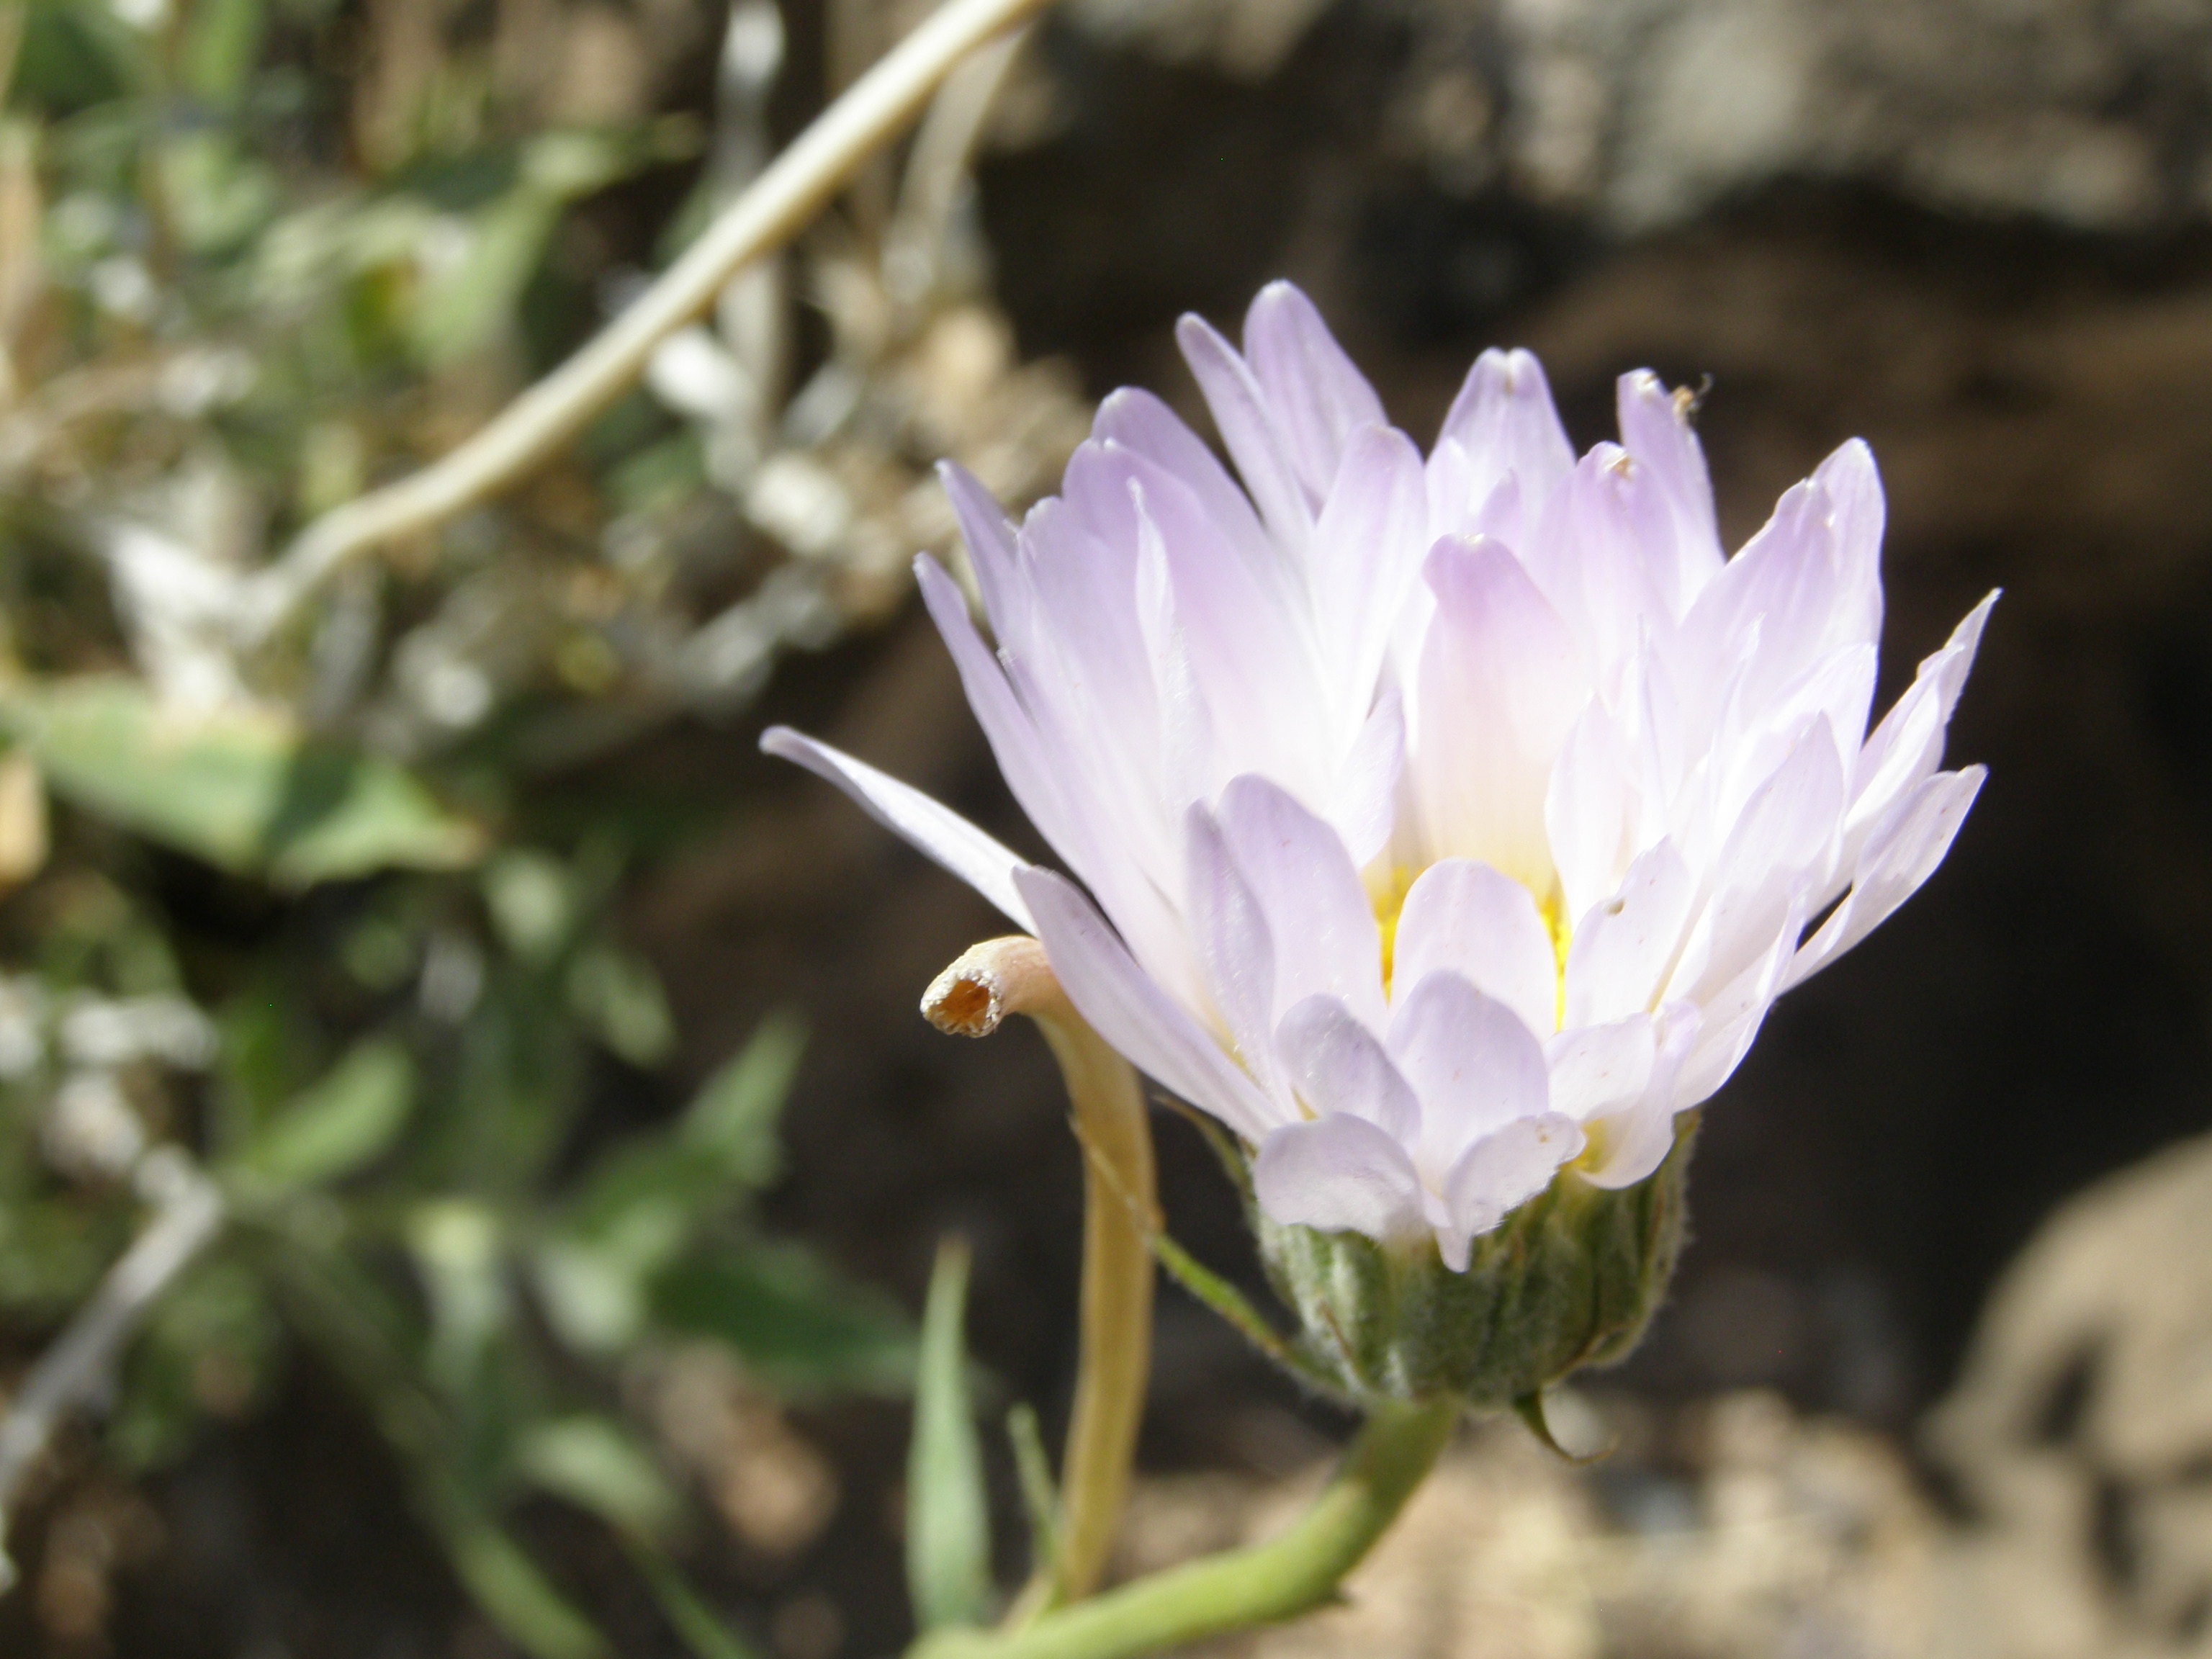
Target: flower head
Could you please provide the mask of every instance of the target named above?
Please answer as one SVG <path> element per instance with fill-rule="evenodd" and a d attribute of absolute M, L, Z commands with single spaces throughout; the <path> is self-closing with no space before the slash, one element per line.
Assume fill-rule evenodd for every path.
<path fill-rule="evenodd" d="M 1109 1042 L 1250 1145 L 1256 1198 L 1270 1224 L 1370 1238 L 1394 1255 L 1434 1242 L 1446 1268 L 1466 1270 L 1476 1242 L 1562 1177 L 1601 1190 L 1644 1183 L 1674 1146 L 1675 1116 L 1711 1096 L 1741 1062 L 1773 999 L 1861 940 L 1936 867 L 1980 785 L 1983 769 L 1940 770 L 1946 728 L 1994 595 L 1974 609 L 1872 732 L 1884 501 L 1870 452 L 1854 440 L 1783 496 L 1768 524 L 1731 558 L 1723 554 L 1689 399 L 1643 371 L 1619 382 L 1620 439 L 1575 459 L 1534 357 L 1492 349 L 1479 358 L 1425 459 L 1294 287 L 1272 284 L 1252 304 L 1241 353 L 1195 317 L 1179 333 L 1237 476 L 1155 397 L 1126 389 L 1107 398 L 1056 495 L 1014 527 L 972 477 L 945 468 L 997 650 L 985 645 L 952 579 L 924 556 L 920 584 L 1011 788 L 1082 886 L 1027 862 L 936 803 L 851 758 L 782 729 L 763 745 L 822 772 L 1039 937 L 1068 996 Z"/>

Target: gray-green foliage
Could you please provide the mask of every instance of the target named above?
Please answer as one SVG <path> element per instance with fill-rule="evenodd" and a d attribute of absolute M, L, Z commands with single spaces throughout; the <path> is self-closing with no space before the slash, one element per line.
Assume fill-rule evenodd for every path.
<path fill-rule="evenodd" d="M 514 1508 L 534 1494 L 581 1509 L 612 1534 L 676 1633 L 706 1659 L 746 1651 L 677 1564 L 704 1530 L 697 1499 L 616 1385 L 618 1366 L 688 1344 L 714 1344 L 763 1386 L 808 1395 L 905 1388 L 916 1346 L 896 1306 L 762 1225 L 756 1200 L 780 1174 L 779 1117 L 805 1047 L 796 1020 L 776 1014 L 678 1110 L 622 1135 L 590 1119 L 600 1079 L 665 1091 L 678 1035 L 659 975 L 616 924 L 624 872 L 703 819 L 640 813 L 616 791 L 543 804 L 564 757 L 604 753 L 667 710 L 622 652 L 669 631 L 643 610 L 683 591 L 679 573 L 601 558 L 599 532 L 616 513 L 716 524 L 691 431 L 640 398 L 600 424 L 556 473 L 552 508 L 480 514 L 354 580 L 259 652 L 237 646 L 238 579 L 310 517 L 452 441 L 595 319 L 598 289 L 653 246 L 598 251 L 573 210 L 606 186 L 697 150 L 691 124 L 643 106 L 574 119 L 532 105 L 527 76 L 459 29 L 404 76 L 345 75 L 337 0 L 0 0 L 0 1334 L 20 1357 L 82 1304 L 143 1221 L 131 1176 L 147 1146 L 181 1146 L 218 1182 L 230 1209 L 226 1231 L 161 1297 L 128 1353 L 104 1428 L 106 1454 L 132 1471 L 175 1459 L 210 1420 L 257 1411 L 302 1350 L 352 1387 L 465 1589 L 517 1644 L 544 1659 L 605 1652 L 593 1618 L 513 1531 Z M 240 932 L 198 921 L 179 893 L 249 893 Z M 705 586 L 723 595 L 741 556 L 726 551 Z"/>

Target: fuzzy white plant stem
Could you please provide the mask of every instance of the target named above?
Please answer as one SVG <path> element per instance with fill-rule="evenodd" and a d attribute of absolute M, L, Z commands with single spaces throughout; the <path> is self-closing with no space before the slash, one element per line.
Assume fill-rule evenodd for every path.
<path fill-rule="evenodd" d="M 708 309 L 732 276 L 750 261 L 785 244 L 809 222 L 861 165 L 915 118 L 941 82 L 975 50 L 1039 11 L 1047 0 L 949 0 L 849 88 L 737 198 L 662 276 L 566 362 L 512 402 L 483 429 L 428 467 L 328 512 L 308 526 L 279 559 L 246 585 L 237 624 L 243 644 L 258 644 L 282 626 L 331 573 L 370 549 L 439 523 L 514 483 L 556 450 L 638 379 L 656 346 Z"/>

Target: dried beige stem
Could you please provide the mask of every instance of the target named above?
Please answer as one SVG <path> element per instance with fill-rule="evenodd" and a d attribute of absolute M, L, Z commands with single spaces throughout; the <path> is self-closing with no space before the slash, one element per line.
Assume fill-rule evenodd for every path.
<path fill-rule="evenodd" d="M 265 641 L 333 571 L 372 548 L 434 525 L 499 491 L 544 460 L 638 379 L 658 343 L 707 311 L 737 270 L 795 235 L 866 160 L 906 126 L 947 75 L 973 51 L 1040 9 L 1046 0 L 949 0 L 842 95 L 720 215 L 672 267 L 567 362 L 514 400 L 487 426 L 430 466 L 335 509 L 311 523 L 279 560 L 249 583 L 237 623 L 248 644 Z"/>
<path fill-rule="evenodd" d="M 1020 1613 L 1080 1599 L 1095 1588 L 1106 1564 L 1126 1494 L 1149 1370 L 1153 1268 L 1146 1223 L 1153 1221 L 1156 1185 L 1152 1139 L 1142 1089 L 1134 1070 L 1091 1028 L 1067 1000 L 1037 940 L 1016 935 L 975 945 L 937 978 L 924 998 L 923 1012 L 941 1030 L 961 1035 L 988 1036 L 1011 1013 L 1035 1018 L 1059 1063 L 1068 1091 L 1077 1133 L 1086 1149 L 1085 1243 L 1079 1374 L 1062 1470 L 1060 1547 L 1055 1572 L 1036 1582 L 1017 1607 Z"/>

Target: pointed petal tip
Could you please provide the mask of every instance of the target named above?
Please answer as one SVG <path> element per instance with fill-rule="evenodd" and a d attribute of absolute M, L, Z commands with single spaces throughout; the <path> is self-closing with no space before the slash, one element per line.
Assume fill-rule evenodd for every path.
<path fill-rule="evenodd" d="M 1174 331 L 1178 344 L 1188 360 L 1194 351 L 1218 352 L 1235 355 L 1234 349 L 1222 334 L 1203 316 L 1194 311 L 1182 313 L 1176 319 Z"/>

